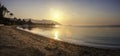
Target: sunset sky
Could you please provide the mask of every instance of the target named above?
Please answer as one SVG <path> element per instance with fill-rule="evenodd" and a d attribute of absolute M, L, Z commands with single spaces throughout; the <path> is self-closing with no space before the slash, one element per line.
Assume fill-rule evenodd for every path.
<path fill-rule="evenodd" d="M 4 4 L 13 14 L 14 12 L 14 16 L 18 18 L 30 18 L 39 20 L 43 19 L 54 20 L 61 23 L 61 24 L 65 24 L 80 25 L 108 25 L 119 24 L 120 26 L 120 0 L 2 0 L 2 4 Z"/>

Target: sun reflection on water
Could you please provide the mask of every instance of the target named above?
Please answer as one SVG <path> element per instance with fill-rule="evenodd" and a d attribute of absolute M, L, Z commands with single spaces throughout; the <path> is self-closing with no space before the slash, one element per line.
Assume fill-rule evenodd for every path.
<path fill-rule="evenodd" d="M 56 25 L 53 27 L 60 27 L 60 25 Z"/>
<path fill-rule="evenodd" d="M 55 31 L 54 34 L 54 39 L 59 40 L 60 40 L 59 37 L 59 31 Z"/>

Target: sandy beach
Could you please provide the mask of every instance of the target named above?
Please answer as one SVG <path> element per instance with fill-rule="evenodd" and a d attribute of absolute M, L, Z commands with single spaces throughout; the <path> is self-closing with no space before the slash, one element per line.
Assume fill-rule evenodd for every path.
<path fill-rule="evenodd" d="M 120 56 L 120 49 L 109 49 L 97 48 L 84 46 L 80 46 L 76 45 L 63 42 L 54 40 L 52 39 L 47 38 L 43 36 L 36 35 L 31 33 L 22 31 L 15 28 L 15 26 L 0 26 L 0 56 Z"/>

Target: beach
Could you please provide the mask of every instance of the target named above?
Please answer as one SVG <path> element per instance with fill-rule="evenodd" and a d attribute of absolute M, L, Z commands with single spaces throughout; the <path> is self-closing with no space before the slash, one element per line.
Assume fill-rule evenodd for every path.
<path fill-rule="evenodd" d="M 0 56 L 119 56 L 120 54 L 120 49 L 114 49 L 100 48 L 90 47 L 77 45 L 64 42 L 55 40 L 53 39 L 48 38 L 43 36 L 37 35 L 27 32 L 17 29 L 16 28 L 15 26 L 0 26 Z"/>

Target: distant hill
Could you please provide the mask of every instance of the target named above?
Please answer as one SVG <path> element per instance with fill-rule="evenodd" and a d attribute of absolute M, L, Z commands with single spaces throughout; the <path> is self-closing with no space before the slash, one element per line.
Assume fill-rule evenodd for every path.
<path fill-rule="evenodd" d="M 31 19 L 31 21 L 35 24 L 50 24 L 61 25 L 61 24 L 55 21 L 51 20 L 37 20 Z M 27 21 L 30 19 L 25 19 Z"/>

